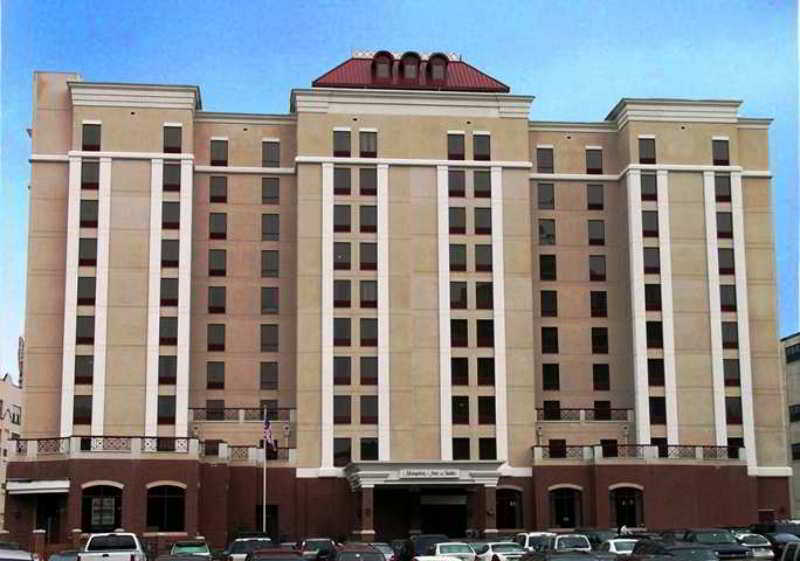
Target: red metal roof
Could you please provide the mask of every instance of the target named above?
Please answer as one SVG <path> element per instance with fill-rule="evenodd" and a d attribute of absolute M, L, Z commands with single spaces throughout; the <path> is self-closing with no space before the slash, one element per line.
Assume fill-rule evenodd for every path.
<path fill-rule="evenodd" d="M 378 80 L 373 76 L 372 59 L 367 58 L 351 58 L 340 65 L 334 68 L 312 82 L 312 86 L 317 87 L 364 88 L 383 89 L 426 90 L 492 92 L 510 93 L 510 88 L 501 82 L 489 76 L 465 62 L 452 60 L 447 63 L 445 82 L 433 83 L 428 79 L 427 61 L 421 61 L 417 80 L 406 80 L 401 77 L 400 60 L 393 60 L 391 79 Z"/>

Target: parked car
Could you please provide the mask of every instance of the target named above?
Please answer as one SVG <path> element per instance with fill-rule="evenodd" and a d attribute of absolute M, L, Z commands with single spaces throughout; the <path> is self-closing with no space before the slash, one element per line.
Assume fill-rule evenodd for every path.
<path fill-rule="evenodd" d="M 48 557 L 48 561 L 77 561 L 77 557 L 79 552 L 78 550 L 66 550 L 51 554 Z"/>
<path fill-rule="evenodd" d="M 373 542 L 368 545 L 370 545 L 384 555 L 385 561 L 394 561 L 395 554 L 393 548 L 388 544 L 384 542 Z"/>
<path fill-rule="evenodd" d="M 382 553 L 368 544 L 344 544 L 334 551 L 332 561 L 384 561 L 384 557 Z"/>
<path fill-rule="evenodd" d="M 615 538 L 611 539 L 608 539 L 602 542 L 597 548 L 597 552 L 602 553 L 610 553 L 620 555 L 629 555 L 633 550 L 638 540 L 634 538 Z"/>
<path fill-rule="evenodd" d="M 327 560 L 332 558 L 336 551 L 337 544 L 331 538 L 306 538 L 301 544 L 300 549 L 303 557 L 307 560 Z"/>
<path fill-rule="evenodd" d="M 421 555 L 419 556 L 414 556 L 411 561 L 458 561 L 458 559 L 454 557 L 425 555 Z"/>
<path fill-rule="evenodd" d="M 476 561 L 517 561 L 527 552 L 515 542 L 511 541 L 504 541 L 502 542 L 489 542 L 479 549 L 475 550 L 476 556 Z"/>
<path fill-rule="evenodd" d="M 629 558 L 629 561 L 717 561 L 718 559 L 714 549 L 710 546 L 697 543 L 690 543 L 675 541 L 668 541 L 649 539 L 638 540 Z"/>
<path fill-rule="evenodd" d="M 782 554 L 779 561 L 794 561 L 800 557 L 800 543 L 796 542 L 788 542 L 782 550 Z"/>
<path fill-rule="evenodd" d="M 725 561 L 735 559 L 743 559 L 752 556 L 749 548 L 739 544 L 733 534 L 728 530 L 716 528 L 709 529 L 695 529 L 688 531 L 684 537 L 684 541 L 688 543 L 698 543 L 710 546 L 714 549 L 718 557 L 721 561 Z"/>
<path fill-rule="evenodd" d="M 274 544 L 270 538 L 261 536 L 263 537 L 243 537 L 235 539 L 228 547 L 225 552 L 227 561 L 245 561 L 247 554 L 253 551 L 273 548 Z"/>
<path fill-rule="evenodd" d="M 800 538 L 799 538 L 793 534 L 785 533 L 768 533 L 762 534 L 770 543 L 774 554 L 774 558 L 779 560 L 782 556 L 785 547 L 790 544 L 800 542 Z"/>
<path fill-rule="evenodd" d="M 6 547 L 0 546 L 0 559 L 7 561 L 34 561 L 35 557 L 32 553 L 21 549 L 18 547 Z"/>
<path fill-rule="evenodd" d="M 453 557 L 461 561 L 476 561 L 476 553 L 469 544 L 462 542 L 442 542 L 434 545 L 429 548 L 428 555 Z"/>
<path fill-rule="evenodd" d="M 775 555 L 769 540 L 760 534 L 745 533 L 736 536 L 738 542 L 742 545 L 749 548 L 754 558 L 765 560 L 769 560 L 774 559 Z"/>
<path fill-rule="evenodd" d="M 667 541 L 683 541 L 685 536 L 689 530 L 687 529 L 672 529 L 661 532 L 660 538 Z"/>
<path fill-rule="evenodd" d="M 275 548 L 251 551 L 247 554 L 246 561 L 303 561 L 303 557 L 301 553 L 294 548 L 286 547 L 279 548 Z"/>
<path fill-rule="evenodd" d="M 211 554 L 210 550 L 204 540 L 181 540 L 174 543 L 173 544 L 170 551 L 170 555 L 180 555 L 185 554 L 196 555 L 210 558 Z"/>
<path fill-rule="evenodd" d="M 537 550 L 545 544 L 548 538 L 555 536 L 556 534 L 552 532 L 528 532 L 526 533 L 518 533 L 515 537 L 515 541 L 524 549 L 529 552 L 532 552 Z"/>
<path fill-rule="evenodd" d="M 618 536 L 618 531 L 613 529 L 578 528 L 577 528 L 574 533 L 583 535 L 587 537 L 593 549 L 597 549 L 604 541 L 612 539 Z"/>
<path fill-rule="evenodd" d="M 567 534 L 556 534 L 547 539 L 546 543 L 542 547 L 540 551 L 546 552 L 548 551 L 559 552 L 576 551 L 591 552 L 592 548 L 588 538 L 582 534 L 565 533 Z"/>
<path fill-rule="evenodd" d="M 120 532 L 118 533 L 100 533 L 90 535 L 84 547 L 78 554 L 78 561 L 146 561 L 146 554 L 136 534 Z"/>

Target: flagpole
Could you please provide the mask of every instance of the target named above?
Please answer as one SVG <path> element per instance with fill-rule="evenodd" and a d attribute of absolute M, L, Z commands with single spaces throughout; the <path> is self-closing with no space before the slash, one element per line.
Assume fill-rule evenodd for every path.
<path fill-rule="evenodd" d="M 263 453 L 262 482 L 262 532 L 266 535 L 267 507 L 267 472 L 266 468 L 267 460 L 267 450 L 268 444 L 266 431 L 264 431 L 263 440 Z M 264 417 L 264 425 L 268 422 L 266 406 L 263 411 Z"/>

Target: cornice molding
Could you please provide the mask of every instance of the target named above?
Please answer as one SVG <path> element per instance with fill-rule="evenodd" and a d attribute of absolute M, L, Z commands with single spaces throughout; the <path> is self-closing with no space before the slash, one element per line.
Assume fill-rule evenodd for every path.
<path fill-rule="evenodd" d="M 73 106 L 147 107 L 148 108 L 198 110 L 202 107 L 199 87 L 195 86 L 110 83 L 97 83 L 77 81 L 67 82 L 70 92 Z"/>

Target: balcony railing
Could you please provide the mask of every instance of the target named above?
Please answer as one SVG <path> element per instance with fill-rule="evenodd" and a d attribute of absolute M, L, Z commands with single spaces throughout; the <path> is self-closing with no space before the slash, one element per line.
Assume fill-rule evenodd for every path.
<path fill-rule="evenodd" d="M 630 422 L 633 420 L 633 410 L 625 408 L 536 408 L 536 420 L 540 422 Z"/>
<path fill-rule="evenodd" d="M 555 463 L 566 460 L 570 463 L 579 462 L 589 463 L 598 461 L 635 460 L 649 462 L 668 461 L 688 461 L 743 462 L 745 458 L 745 452 L 744 448 L 721 446 L 699 445 L 676 445 L 662 446 L 646 444 L 618 444 L 614 446 L 588 445 L 538 445 L 532 446 L 532 453 L 533 463 Z"/>

